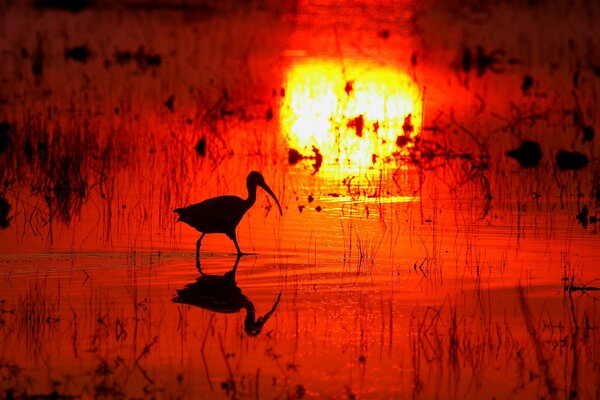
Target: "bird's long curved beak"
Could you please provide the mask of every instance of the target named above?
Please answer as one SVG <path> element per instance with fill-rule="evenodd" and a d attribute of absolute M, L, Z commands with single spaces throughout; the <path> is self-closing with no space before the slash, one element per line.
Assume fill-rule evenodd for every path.
<path fill-rule="evenodd" d="M 277 198 L 273 192 L 268 186 L 265 182 L 264 184 L 259 184 L 275 201 L 279 209 L 281 217 L 283 215 L 281 206 Z"/>

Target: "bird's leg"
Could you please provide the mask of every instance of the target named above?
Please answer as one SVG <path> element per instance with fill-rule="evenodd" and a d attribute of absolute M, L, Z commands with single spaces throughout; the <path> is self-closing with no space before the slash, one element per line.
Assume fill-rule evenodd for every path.
<path fill-rule="evenodd" d="M 205 235 L 205 233 L 203 233 L 198 240 L 196 244 L 196 267 L 199 273 L 203 275 L 205 275 L 204 274 L 201 269 L 199 257 L 199 252 L 201 244 L 201 242 Z"/>
<path fill-rule="evenodd" d="M 238 254 L 234 265 L 232 269 L 232 270 L 234 277 L 240 260 L 241 256 L 242 255 Z"/>
<path fill-rule="evenodd" d="M 231 237 L 234 243 L 238 253 L 238 257 L 244 255 L 244 253 L 242 253 L 238 244 L 235 231 Z"/>

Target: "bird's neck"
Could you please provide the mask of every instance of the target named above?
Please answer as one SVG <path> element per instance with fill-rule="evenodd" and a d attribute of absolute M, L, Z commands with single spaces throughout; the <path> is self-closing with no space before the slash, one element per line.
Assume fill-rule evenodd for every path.
<path fill-rule="evenodd" d="M 252 207 L 255 204 L 256 200 L 257 187 L 255 186 L 248 186 L 248 196 L 246 200 L 245 201 L 247 205 L 248 208 Z"/>

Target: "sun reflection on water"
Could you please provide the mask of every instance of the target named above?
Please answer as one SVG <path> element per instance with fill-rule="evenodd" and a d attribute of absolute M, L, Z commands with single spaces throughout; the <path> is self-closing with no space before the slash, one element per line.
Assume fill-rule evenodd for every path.
<path fill-rule="evenodd" d="M 281 110 L 281 125 L 290 147 L 305 156 L 322 154 L 324 166 L 339 166 L 347 172 L 356 172 L 372 166 L 380 166 L 407 152 L 413 138 L 419 133 L 421 121 L 421 104 L 419 91 L 412 78 L 397 69 L 369 64 L 350 64 L 327 60 L 314 60 L 293 65 L 287 72 L 284 99 Z"/>

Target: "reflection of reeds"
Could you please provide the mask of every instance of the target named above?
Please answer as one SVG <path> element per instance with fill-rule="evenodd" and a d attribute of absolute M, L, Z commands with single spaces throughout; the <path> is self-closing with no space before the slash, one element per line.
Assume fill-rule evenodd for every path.
<path fill-rule="evenodd" d="M 47 342 L 60 319 L 60 299 L 53 293 L 47 293 L 46 280 L 36 281 L 30 286 L 28 291 L 18 302 L 15 312 L 18 319 L 18 329 L 20 336 L 24 338 L 28 348 L 37 359 L 44 351 Z"/>

